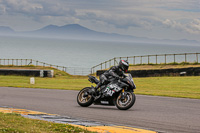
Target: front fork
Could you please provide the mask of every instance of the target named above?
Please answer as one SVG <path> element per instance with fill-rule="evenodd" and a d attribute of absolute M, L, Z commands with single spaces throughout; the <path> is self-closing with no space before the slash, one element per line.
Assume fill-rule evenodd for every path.
<path fill-rule="evenodd" d="M 122 92 L 121 97 L 120 99 L 123 100 L 125 99 L 125 93 L 123 88 L 121 94 Z"/>

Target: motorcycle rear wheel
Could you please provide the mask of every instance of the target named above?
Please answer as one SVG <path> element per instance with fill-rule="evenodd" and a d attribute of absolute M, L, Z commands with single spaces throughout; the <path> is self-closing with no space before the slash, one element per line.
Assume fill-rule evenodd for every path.
<path fill-rule="evenodd" d="M 84 88 L 78 93 L 77 98 L 77 102 L 80 106 L 84 107 L 88 107 L 89 106 L 94 102 L 94 99 L 91 94 L 90 96 L 89 93 L 87 97 L 84 97 L 84 94 L 88 92 L 89 89 L 92 89 L 89 87 L 85 87 L 87 88 Z"/>
<path fill-rule="evenodd" d="M 134 93 L 132 92 L 126 92 L 126 95 L 124 100 L 121 100 L 121 95 L 120 93 L 116 100 L 116 105 L 118 109 L 122 110 L 126 110 L 130 108 L 134 105 L 136 98 Z"/>

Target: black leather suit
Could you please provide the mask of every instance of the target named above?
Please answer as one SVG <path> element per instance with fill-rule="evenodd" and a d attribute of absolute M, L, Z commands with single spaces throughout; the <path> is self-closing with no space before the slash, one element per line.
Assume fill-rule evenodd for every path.
<path fill-rule="evenodd" d="M 112 67 L 101 75 L 100 76 L 100 81 L 95 88 L 96 89 L 97 89 L 102 86 L 102 85 L 107 84 L 111 81 L 109 80 L 114 78 L 119 79 L 121 77 L 125 76 L 123 71 L 118 67 L 120 66 L 114 66 Z"/>

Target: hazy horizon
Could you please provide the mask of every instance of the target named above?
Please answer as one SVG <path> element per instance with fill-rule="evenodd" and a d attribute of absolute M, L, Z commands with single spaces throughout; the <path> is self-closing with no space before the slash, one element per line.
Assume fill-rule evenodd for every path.
<path fill-rule="evenodd" d="M 30 0 L 0 0 L 0 25 L 10 27 L 16 31 L 30 31 L 39 29 L 43 27 L 51 24 L 60 26 L 68 24 L 79 24 L 92 30 L 108 33 L 114 33 L 124 35 L 130 35 L 132 36 L 159 39 L 181 40 L 183 39 L 200 41 L 200 21 L 199 14 L 200 16 L 199 0 L 193 0 L 189 1 L 185 0 L 167 0 L 163 1 L 157 0 L 148 1 L 144 0 L 136 1 L 138 0 L 131 0 L 121 1 L 123 0 L 98 1 L 84 0 L 86 1 L 78 0 L 69 0 L 65 1 L 59 0 L 55 1 L 51 0 L 46 1 L 44 0 L 38 0 L 34 1 Z"/>
<path fill-rule="evenodd" d="M 143 43 L 123 42 L 115 41 L 111 41 L 113 42 L 89 40 L 91 41 L 83 40 L 76 40 L 58 39 L 50 38 L 52 39 L 38 38 L 30 38 L 18 37 L 14 38 L 8 37 L 0 37 L 0 55 L 1 59 L 33 59 L 52 64 L 70 67 L 91 67 L 105 61 L 115 57 L 139 56 L 144 55 L 167 54 L 191 53 L 198 53 L 200 50 L 200 46 L 168 45 L 149 44 Z M 183 57 L 184 60 L 184 56 Z"/>
<path fill-rule="evenodd" d="M 92 30 L 82 26 L 78 24 L 69 24 L 67 25 L 60 26 L 54 25 L 48 25 L 39 29 L 31 31 L 18 32 L 13 30 L 11 27 L 8 27 L 0 26 L 0 36 L 6 36 L 21 37 L 40 38 L 49 38 L 75 40 L 85 40 L 104 41 L 121 42 L 144 43 L 152 44 L 169 45 L 191 45 L 200 46 L 200 42 L 199 42 L 195 40 L 190 40 L 184 39 L 180 40 L 160 39 L 149 38 L 133 36 L 129 35 L 125 35 L 113 33 L 106 33 Z"/>

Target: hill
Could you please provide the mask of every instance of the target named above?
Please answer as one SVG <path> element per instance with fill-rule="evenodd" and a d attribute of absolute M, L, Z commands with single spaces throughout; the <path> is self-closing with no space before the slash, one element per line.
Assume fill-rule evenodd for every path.
<path fill-rule="evenodd" d="M 16 32 L 14 30 L 9 27 L 5 26 L 0 26 L 0 35 L 14 34 Z"/>
<path fill-rule="evenodd" d="M 8 27 L 0 26 L 0 35 L 6 34 L 5 35 L 11 34 L 9 35 L 26 36 L 44 37 L 57 38 L 71 39 L 88 40 L 103 40 L 112 41 L 120 41 L 125 42 L 123 41 L 130 42 L 145 43 L 164 44 L 192 44 L 199 45 L 200 43 L 200 42 L 199 42 L 195 40 L 189 40 L 185 39 L 179 40 L 173 40 L 165 39 L 161 40 L 157 39 L 153 39 L 145 37 L 139 37 L 128 35 L 124 35 L 113 33 L 108 33 L 95 31 L 82 26 L 78 24 L 70 24 L 62 26 L 53 25 L 49 25 L 37 30 L 32 31 L 20 32 L 16 32 L 10 28 Z"/>

